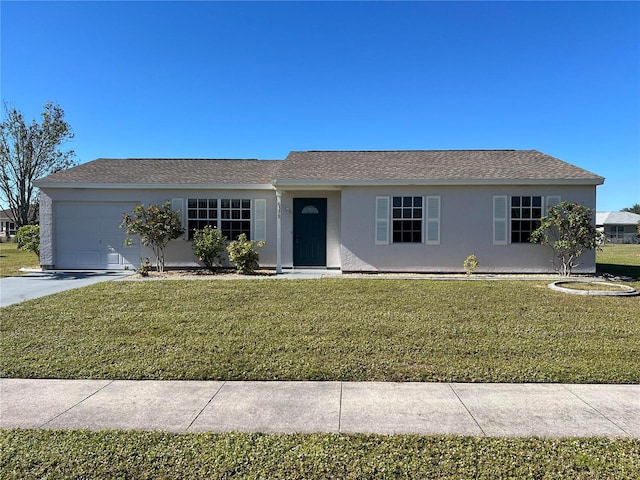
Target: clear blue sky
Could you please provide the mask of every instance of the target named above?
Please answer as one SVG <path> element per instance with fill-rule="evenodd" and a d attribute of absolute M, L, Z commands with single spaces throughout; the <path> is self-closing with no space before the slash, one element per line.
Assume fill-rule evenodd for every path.
<path fill-rule="evenodd" d="M 30 118 L 38 118 L 43 104 L 50 100 L 62 105 L 77 137 L 68 146 L 76 151 L 79 163 L 102 157 L 189 157 L 283 159 L 290 150 L 461 149 L 537 149 L 606 177 L 605 185 L 598 188 L 598 210 L 618 210 L 640 202 L 640 2 L 442 2 L 302 2 L 1 2 L 1 98 Z"/>

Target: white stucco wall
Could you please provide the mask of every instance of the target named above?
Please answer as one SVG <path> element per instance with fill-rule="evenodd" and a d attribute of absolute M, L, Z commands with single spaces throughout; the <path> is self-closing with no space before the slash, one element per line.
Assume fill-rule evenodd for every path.
<path fill-rule="evenodd" d="M 409 271 L 432 272 L 463 272 L 462 264 L 468 255 L 475 254 L 479 262 L 478 272 L 504 273 L 508 272 L 531 273 L 553 272 L 551 247 L 532 244 L 493 245 L 493 195 L 540 195 L 545 197 L 559 195 L 561 200 L 574 201 L 595 210 L 595 186 L 548 187 L 542 186 L 434 186 L 430 187 L 350 187 L 342 189 L 342 271 Z M 375 245 L 375 196 L 440 196 L 440 245 L 390 243 L 386 245 Z M 574 271 L 590 273 L 595 272 L 595 252 L 589 252 L 581 259 L 582 265 Z"/>

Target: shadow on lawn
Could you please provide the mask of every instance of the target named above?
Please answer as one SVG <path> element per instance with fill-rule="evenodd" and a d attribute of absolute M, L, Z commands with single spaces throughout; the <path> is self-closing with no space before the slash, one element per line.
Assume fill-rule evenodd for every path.
<path fill-rule="evenodd" d="M 633 278 L 637 280 L 640 279 L 640 266 L 630 265 L 609 264 L 603 263 L 597 263 L 597 273 L 601 274 L 606 273 L 616 276 L 624 276 Z"/>

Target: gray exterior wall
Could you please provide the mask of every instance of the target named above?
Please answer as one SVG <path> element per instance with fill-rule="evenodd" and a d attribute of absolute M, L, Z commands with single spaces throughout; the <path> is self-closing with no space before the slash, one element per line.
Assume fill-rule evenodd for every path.
<path fill-rule="evenodd" d="M 462 272 L 464 259 L 471 254 L 475 254 L 479 262 L 478 272 L 513 273 L 540 273 L 553 272 L 551 247 L 532 244 L 493 245 L 493 196 L 498 195 L 523 195 L 560 196 L 561 200 L 574 201 L 595 209 L 595 186 L 439 186 L 417 187 L 351 187 L 342 189 L 342 271 L 369 271 Z M 385 245 L 375 245 L 375 196 L 440 196 L 440 245 L 398 243 Z M 582 265 L 574 272 L 591 273 L 595 271 L 595 252 L 588 252 L 581 260 Z"/>
<path fill-rule="evenodd" d="M 276 264 L 276 199 L 274 190 L 213 190 L 203 189 L 199 190 L 175 189 L 160 190 L 148 189 L 133 190 L 127 189 L 50 189 L 42 188 L 41 193 L 41 263 L 43 267 L 51 269 L 56 267 L 54 206 L 56 202 L 133 202 L 145 205 L 162 203 L 178 198 L 184 199 L 185 205 L 188 198 L 210 198 L 267 199 L 266 245 L 259 252 L 261 265 L 274 268 Z M 165 266 L 170 267 L 191 267 L 202 266 L 193 253 L 191 241 L 186 240 L 186 237 L 170 241 L 165 251 Z M 153 258 L 152 249 L 141 246 L 139 256 Z M 183 226 L 187 226 L 185 212 Z M 139 262 L 133 266 L 139 266 Z"/>
<path fill-rule="evenodd" d="M 340 190 L 287 190 L 282 193 L 281 215 L 282 267 L 293 267 L 293 198 L 327 197 L 327 268 L 340 268 L 344 271 L 365 272 L 461 272 L 464 259 L 471 254 L 475 254 L 480 264 L 478 272 L 499 273 L 545 273 L 554 271 L 551 264 L 552 252 L 550 247 L 531 244 L 493 245 L 493 197 L 497 195 L 523 195 L 560 196 L 561 200 L 574 201 L 595 209 L 596 197 L 595 186 L 414 186 L 392 187 L 344 187 Z M 193 198 L 213 198 L 266 199 L 267 216 L 266 227 L 266 246 L 259 250 L 261 266 L 269 268 L 277 266 L 277 206 L 275 190 L 223 189 L 100 189 L 42 188 L 41 193 L 41 264 L 46 268 L 56 268 L 54 202 L 136 202 L 146 205 L 179 198 L 184 199 Z M 375 205 L 377 196 L 440 196 L 440 241 L 439 245 L 415 244 L 375 245 Z M 166 267 L 200 266 L 191 248 L 191 242 L 182 238 L 170 242 L 166 251 Z M 588 252 L 581 260 L 582 265 L 576 269 L 575 273 L 593 273 L 595 269 L 595 252 Z M 153 257 L 150 249 L 141 247 L 140 256 Z"/>

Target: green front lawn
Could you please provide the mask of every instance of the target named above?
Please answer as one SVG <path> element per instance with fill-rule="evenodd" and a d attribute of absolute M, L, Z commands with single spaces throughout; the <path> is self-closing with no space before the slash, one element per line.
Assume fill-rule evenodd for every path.
<path fill-rule="evenodd" d="M 312 434 L 272 435 L 235 433 L 225 434 L 176 434 L 141 432 L 85 432 L 8 430 L 0 432 L 1 461 L 0 466 L 4 479 L 44 478 L 221 479 L 241 478 L 246 479 L 394 479 L 398 478 L 479 479 L 511 478 L 636 479 L 640 477 L 640 441 L 599 439 L 481 438 L 440 436 L 422 437 L 406 435 L 393 436 Z"/>
<path fill-rule="evenodd" d="M 602 246 L 596 253 L 597 273 L 607 273 L 618 276 L 625 276 L 640 280 L 640 245 L 632 244 L 610 244 Z"/>
<path fill-rule="evenodd" d="M 292 380 L 512 382 L 640 383 L 640 297 L 586 297 L 551 291 L 544 282 L 502 281 L 429 281 L 358 279 L 223 281 L 219 280 L 121 281 L 103 283 L 3 308 L 0 327 L 1 377 L 50 378 Z"/>
<path fill-rule="evenodd" d="M 39 267 L 39 258 L 33 253 L 20 250 L 17 247 L 17 243 L 14 242 L 10 243 L 3 241 L 0 245 L 0 277 L 14 276 L 24 274 L 19 269 L 23 267 L 31 268 L 35 268 Z"/>

